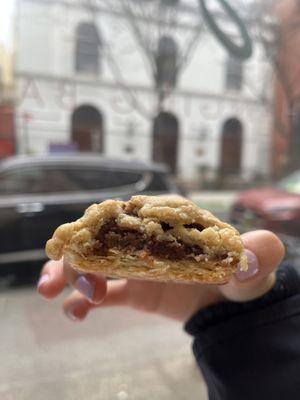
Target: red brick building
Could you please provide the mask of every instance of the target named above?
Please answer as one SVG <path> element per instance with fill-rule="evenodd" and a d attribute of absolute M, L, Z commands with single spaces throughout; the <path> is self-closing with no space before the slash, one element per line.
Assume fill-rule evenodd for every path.
<path fill-rule="evenodd" d="M 14 137 L 14 120 L 13 107 L 12 105 L 3 103 L 4 104 L 0 104 L 0 159 L 7 156 L 14 154 L 15 150 Z"/>
<path fill-rule="evenodd" d="M 276 40 L 278 48 L 276 74 L 277 78 L 275 82 L 275 100 L 274 105 L 275 109 L 273 139 L 273 168 L 274 176 L 278 177 L 288 172 L 296 169 L 300 169 L 300 0 L 282 0 L 278 2 L 275 12 L 279 20 L 279 25 L 278 36 Z"/>
<path fill-rule="evenodd" d="M 15 146 L 14 111 L 14 95 L 13 72 L 13 59 L 12 52 L 7 47 L 0 43 L 0 159 L 7 156 L 14 154 Z"/>

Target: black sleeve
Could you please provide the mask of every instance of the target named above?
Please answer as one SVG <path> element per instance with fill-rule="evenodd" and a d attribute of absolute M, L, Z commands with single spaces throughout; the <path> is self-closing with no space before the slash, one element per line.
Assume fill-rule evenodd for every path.
<path fill-rule="evenodd" d="M 296 270 L 288 266 L 282 266 L 278 272 L 275 286 L 269 293 L 257 300 L 243 304 L 233 303 L 223 303 L 198 312 L 187 322 L 185 328 L 188 333 L 194 336 L 193 351 L 208 387 L 209 400 L 285 400 L 300 399 L 300 280 Z"/>

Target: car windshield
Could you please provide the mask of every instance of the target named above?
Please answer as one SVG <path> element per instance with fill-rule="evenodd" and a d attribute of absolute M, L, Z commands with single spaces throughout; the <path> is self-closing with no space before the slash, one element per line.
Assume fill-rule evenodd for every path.
<path fill-rule="evenodd" d="M 250 340 L 244 333 L 252 305 L 227 310 L 231 301 L 252 300 L 250 292 L 237 289 L 237 281 L 227 290 L 225 284 L 245 266 L 242 240 L 259 265 L 249 269 L 249 276 L 267 283 L 256 290 L 260 293 L 274 281 L 264 276 L 272 267 L 273 248 L 259 236 L 270 230 L 284 242 L 287 265 L 300 266 L 300 0 L 0 0 L 0 399 L 1 400 L 174 400 L 220 398 L 244 399 L 255 390 L 281 381 L 269 370 L 282 365 L 282 371 L 300 371 L 300 363 L 287 367 L 283 360 L 294 360 L 294 355 L 280 352 L 269 359 L 281 362 L 264 368 L 264 383 L 255 378 L 260 365 L 259 353 L 268 354 L 269 346 L 257 345 L 256 327 L 251 327 Z M 223 352 L 234 344 L 240 344 L 239 372 L 233 375 L 232 357 Z M 247 348 L 259 348 L 256 367 L 240 360 Z M 246 312 L 242 325 L 243 332 L 222 328 L 239 314 Z M 219 393 L 228 377 L 232 385 L 246 388 L 246 394 Z M 216 361 L 209 355 L 214 347 L 210 329 L 217 335 L 218 349 Z M 210 307 L 224 300 L 223 310 L 210 313 Z M 193 341 L 201 338 L 208 347 L 202 351 Z M 257 399 L 277 398 L 278 393 L 262 396 L 257 392 Z M 229 343 L 225 339 L 229 331 L 235 338 Z M 209 380 L 213 366 L 220 370 Z M 277 338 L 270 326 L 268 337 Z M 287 336 L 283 330 L 276 343 Z M 198 311 L 209 311 L 201 318 Z M 202 374 L 198 365 L 203 360 Z"/>
<path fill-rule="evenodd" d="M 300 194 L 300 171 L 299 171 L 287 177 L 282 180 L 278 183 L 278 188 L 289 193 L 294 194 Z"/>

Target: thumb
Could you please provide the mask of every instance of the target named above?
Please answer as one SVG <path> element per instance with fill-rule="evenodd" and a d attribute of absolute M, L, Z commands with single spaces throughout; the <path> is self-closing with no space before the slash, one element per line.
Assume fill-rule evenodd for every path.
<path fill-rule="evenodd" d="M 238 270 L 234 278 L 227 284 L 221 287 L 220 290 L 225 299 L 239 302 L 252 300 L 261 296 L 271 289 L 275 281 L 275 271 L 283 259 L 285 252 L 284 246 L 278 237 L 271 232 L 262 230 L 247 233 L 241 236 L 245 247 L 245 253 L 248 259 L 248 271 L 244 271 Z"/>

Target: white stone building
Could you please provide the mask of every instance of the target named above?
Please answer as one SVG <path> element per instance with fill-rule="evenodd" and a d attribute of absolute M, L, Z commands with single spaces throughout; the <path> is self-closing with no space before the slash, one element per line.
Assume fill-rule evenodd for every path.
<path fill-rule="evenodd" d="M 169 130 L 174 142 L 178 137 L 178 146 L 173 146 L 171 153 L 166 156 L 171 166 L 176 164 L 178 175 L 186 181 L 198 180 L 201 169 L 214 176 L 220 168 L 235 171 L 247 180 L 258 174 L 268 175 L 269 170 L 270 110 L 259 101 L 256 94 L 270 73 L 263 57 L 262 50 L 256 45 L 252 58 L 244 64 L 235 63 L 210 32 L 206 28 L 201 34 L 182 73 L 178 75 L 177 86 L 165 103 L 162 124 L 159 128 L 153 121 L 157 113 L 156 93 L 147 61 L 126 14 L 118 6 L 118 2 L 127 0 L 104 1 L 64 0 L 16 0 L 15 36 L 16 56 L 15 60 L 16 108 L 16 128 L 19 153 L 30 152 L 37 153 L 74 148 L 99 152 L 114 158 L 131 158 L 149 161 L 153 158 L 153 131 Z M 185 31 L 194 30 L 189 23 L 192 18 L 197 19 L 189 7 L 192 0 L 186 1 L 173 38 L 171 29 L 164 38 L 180 50 L 184 45 Z M 159 138 L 154 151 L 161 162 L 166 153 Z M 150 31 L 158 28 L 154 15 L 150 22 Z M 230 136 L 235 138 L 235 149 L 230 142 Z"/>

